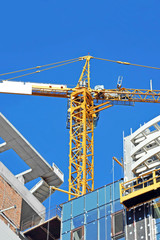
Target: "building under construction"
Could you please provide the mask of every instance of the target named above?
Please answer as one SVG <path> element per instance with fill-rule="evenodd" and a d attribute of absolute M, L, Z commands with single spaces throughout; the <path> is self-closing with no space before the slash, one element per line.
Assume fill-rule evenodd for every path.
<path fill-rule="evenodd" d="M 63 174 L 54 163 L 51 167 L 42 157 L 13 126 L 1 113 L 0 118 L 0 136 L 4 139 L 4 143 L 0 147 L 0 152 L 8 150 L 12 148 L 31 169 L 15 176 L 0 162 L 0 182 L 1 186 L 0 195 L 0 203 L 1 207 L 0 216 L 0 225 L 1 239 L 27 239 L 31 240 L 55 239 L 70 240 L 91 239 L 95 240 L 118 239 L 132 240 L 137 239 L 156 240 L 160 239 L 160 205 L 158 199 L 160 195 L 160 115 L 153 119 L 128 136 L 124 137 L 124 160 L 123 164 L 124 170 L 124 179 L 106 185 L 98 189 L 77 198 L 71 200 L 54 209 L 46 210 L 42 203 L 48 197 L 50 186 L 54 186 L 59 187 L 63 182 Z M 38 177 L 42 179 L 29 191 L 25 186 L 26 183 Z"/>
<path fill-rule="evenodd" d="M 124 152 L 123 161 L 113 158 L 124 170 L 124 174 L 123 178 L 111 183 L 106 183 L 106 185 L 98 189 L 94 190 L 94 144 L 93 133 L 99 117 L 99 112 L 115 105 L 132 105 L 136 102 L 141 102 L 160 103 L 160 90 L 151 90 L 129 89 L 122 88 L 122 79 L 118 79 L 117 89 L 104 89 L 104 85 L 98 85 L 92 90 L 90 86 L 90 60 L 95 57 L 86 56 L 70 62 L 85 60 L 85 64 L 77 85 L 75 88 L 69 88 L 65 85 L 43 84 L 2 81 L 0 84 L 0 93 L 20 94 L 40 96 L 61 97 L 68 99 L 67 122 L 67 126 L 70 130 L 69 173 L 69 186 L 68 191 L 64 191 L 60 187 L 64 180 L 63 172 L 54 164 L 50 165 L 2 114 L 0 114 L 0 137 L 4 142 L 0 144 L 0 154 L 11 149 L 15 151 L 22 160 L 29 166 L 28 170 L 15 175 L 0 161 L 0 231 L 2 240 L 10 239 L 16 240 L 20 239 L 29 240 L 51 240 L 55 239 L 68 240 L 116 240 L 120 239 L 133 240 L 141 239 L 152 240 L 160 239 L 160 204 L 159 200 L 160 194 L 160 115 L 153 119 L 123 139 Z M 43 203 L 54 191 L 61 191 L 69 194 L 69 201 L 62 204 L 55 209 L 46 209 Z M 27 189 L 26 184 L 39 177 L 40 181 L 30 190 Z M 129 63 L 117 61 L 124 65 Z"/>

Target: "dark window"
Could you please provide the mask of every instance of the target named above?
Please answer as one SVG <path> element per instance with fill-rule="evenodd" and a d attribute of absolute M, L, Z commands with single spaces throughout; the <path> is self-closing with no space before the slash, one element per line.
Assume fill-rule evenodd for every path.
<path fill-rule="evenodd" d="M 124 211 L 122 210 L 117 212 L 116 212 L 112 214 L 112 238 L 115 240 L 121 239 L 124 235 Z"/>
<path fill-rule="evenodd" d="M 71 232 L 71 240 L 84 240 L 84 227 L 79 228 L 75 229 Z"/>

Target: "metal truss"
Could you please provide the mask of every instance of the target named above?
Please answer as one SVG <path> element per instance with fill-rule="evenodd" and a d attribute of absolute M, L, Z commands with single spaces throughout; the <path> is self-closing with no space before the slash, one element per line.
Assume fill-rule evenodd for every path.
<path fill-rule="evenodd" d="M 75 193 L 79 195 L 83 195 L 94 190 L 94 160 L 93 143 L 93 139 L 94 135 L 93 132 L 94 128 L 93 123 L 94 117 L 93 119 L 93 114 L 90 113 L 90 109 L 93 108 L 93 99 L 90 93 L 87 88 L 81 88 L 71 94 L 71 105 L 70 128 L 70 143 L 69 166 L 69 192 Z M 69 195 L 69 200 L 71 199 L 71 195 Z"/>

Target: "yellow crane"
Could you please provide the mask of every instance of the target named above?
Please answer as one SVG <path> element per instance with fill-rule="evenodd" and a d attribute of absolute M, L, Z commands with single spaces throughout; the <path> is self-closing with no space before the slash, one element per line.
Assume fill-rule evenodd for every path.
<path fill-rule="evenodd" d="M 117 63 L 121 64 L 138 66 L 159 69 L 152 67 L 134 64 L 126 62 L 116 61 L 105 59 L 97 58 L 90 56 L 85 56 L 79 58 L 61 62 L 54 66 L 53 64 L 40 66 L 13 72 L 14 73 L 35 69 L 39 69 L 34 72 L 26 74 L 16 77 L 10 78 L 0 83 L 0 93 L 25 94 L 40 96 L 45 96 L 67 98 L 68 100 L 68 126 L 70 130 L 70 135 L 69 166 L 69 191 L 63 191 L 69 193 L 69 200 L 76 197 L 83 195 L 94 190 L 94 128 L 98 119 L 99 112 L 103 110 L 111 107 L 118 103 L 130 105 L 134 104 L 134 102 L 139 102 L 160 103 L 160 90 L 152 90 L 130 89 L 122 88 L 121 83 L 118 82 L 117 89 L 104 89 L 103 86 L 98 86 L 94 89 L 91 89 L 90 84 L 90 60 L 93 58 Z M 85 63 L 77 85 L 75 88 L 69 88 L 65 85 L 46 84 L 14 82 L 7 82 L 10 80 L 20 77 L 47 70 L 81 60 L 85 60 Z M 38 70 L 42 67 L 49 67 L 42 70 Z M 1 76 L 7 74 L 0 74 Z"/>

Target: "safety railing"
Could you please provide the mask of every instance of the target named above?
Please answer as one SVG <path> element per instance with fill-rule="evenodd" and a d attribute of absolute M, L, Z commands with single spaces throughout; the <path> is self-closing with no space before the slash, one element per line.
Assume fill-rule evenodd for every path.
<path fill-rule="evenodd" d="M 132 198 L 136 198 L 136 197 L 146 193 L 150 191 L 153 191 L 160 187 L 160 169 L 156 169 L 156 170 L 148 172 L 144 174 L 126 182 L 120 184 L 120 200 L 122 204 L 126 201 Z M 156 194 L 152 196 L 151 196 L 153 200 L 156 196 Z M 147 197 L 147 201 L 148 199 L 149 197 Z M 140 200 L 139 200 L 140 202 L 142 201 Z"/>

